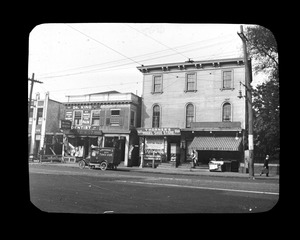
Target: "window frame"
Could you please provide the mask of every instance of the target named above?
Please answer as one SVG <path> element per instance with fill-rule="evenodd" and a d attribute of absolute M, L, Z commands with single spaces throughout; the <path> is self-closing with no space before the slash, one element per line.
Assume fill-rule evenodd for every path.
<path fill-rule="evenodd" d="M 192 117 L 188 115 L 188 111 L 186 110 L 188 110 L 188 106 L 189 106 L 191 105 L 193 109 L 193 113 L 192 120 L 190 123 L 195 122 L 195 105 L 192 103 L 190 102 L 186 104 L 185 107 L 185 127 L 187 128 L 191 128 L 191 126 L 188 126 L 188 117 Z"/>
<path fill-rule="evenodd" d="M 222 122 L 232 122 L 232 108 L 233 110 L 232 106 L 232 103 L 231 103 L 227 101 L 223 103 L 222 106 Z M 229 120 L 228 120 L 224 118 L 225 116 L 224 111 L 224 107 L 226 106 L 229 105 L 230 107 L 230 109 Z"/>
<path fill-rule="evenodd" d="M 82 125 L 83 115 L 83 110 L 74 110 L 73 118 L 74 126 L 81 126 Z M 80 122 L 78 125 L 75 120 L 76 118 L 76 112 L 81 112 L 81 115 Z"/>
<path fill-rule="evenodd" d="M 101 110 L 99 109 L 93 109 L 95 110 L 91 110 L 91 126 L 100 126 L 100 118 L 101 114 L 100 116 L 101 113 Z M 99 117 L 97 118 L 98 117 L 93 117 L 94 112 L 99 112 Z M 99 123 L 99 124 L 94 124 L 93 121 L 94 119 L 98 119 Z"/>
<path fill-rule="evenodd" d="M 185 87 L 184 92 L 197 92 L 197 72 L 187 72 L 185 75 Z M 188 79 L 189 79 L 188 76 L 190 75 L 194 75 L 194 89 L 192 90 L 188 89 L 188 82 L 189 84 Z"/>
<path fill-rule="evenodd" d="M 155 74 L 157 75 L 153 75 L 152 78 L 152 92 L 150 93 L 155 94 L 159 94 L 163 93 L 163 75 L 161 74 Z M 161 79 L 160 87 L 160 91 L 155 91 L 155 85 L 156 87 L 155 81 L 156 77 L 160 77 Z"/>
<path fill-rule="evenodd" d="M 161 106 L 158 104 L 154 104 L 152 107 L 152 128 L 160 128 L 161 126 Z M 154 109 L 157 105 L 159 111 L 157 112 L 159 112 L 159 116 L 158 117 L 156 116 L 157 119 L 159 120 L 157 121 L 158 123 L 157 125 L 159 126 L 155 126 L 154 122 L 155 123 L 154 119 L 155 115 L 154 117 Z"/>
<path fill-rule="evenodd" d="M 234 90 L 234 70 L 232 69 L 222 69 L 221 72 L 221 89 L 219 90 Z M 230 82 L 230 86 L 226 86 L 225 88 L 224 83 L 224 73 L 226 72 L 231 72 L 230 76 L 231 76 Z"/>

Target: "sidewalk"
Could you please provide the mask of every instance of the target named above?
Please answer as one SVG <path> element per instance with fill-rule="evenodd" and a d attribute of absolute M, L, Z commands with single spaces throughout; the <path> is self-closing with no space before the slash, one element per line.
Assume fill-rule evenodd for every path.
<path fill-rule="evenodd" d="M 165 174 L 185 175 L 202 176 L 223 177 L 240 178 L 245 178 L 245 179 L 249 178 L 249 174 L 247 173 L 233 172 L 210 172 L 209 169 L 200 168 L 196 168 L 192 169 L 170 167 L 166 168 L 167 167 L 156 167 L 158 168 L 145 167 L 141 168 L 136 166 L 132 167 L 125 167 L 123 163 L 123 161 L 117 168 L 118 171 L 137 172 L 138 172 Z M 49 162 L 37 163 L 33 162 L 29 162 L 29 164 L 48 165 L 50 165 L 61 166 L 79 168 L 79 167 L 78 163 L 70 163 L 52 162 L 54 163 Z M 269 175 L 269 177 L 264 176 L 259 176 L 259 173 L 255 173 L 255 178 L 258 179 L 279 179 L 279 175 Z"/>

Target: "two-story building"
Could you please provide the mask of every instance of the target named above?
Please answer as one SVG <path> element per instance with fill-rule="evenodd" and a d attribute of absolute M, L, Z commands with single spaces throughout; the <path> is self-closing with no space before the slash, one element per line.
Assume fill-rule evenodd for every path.
<path fill-rule="evenodd" d="M 44 153 L 47 155 L 54 155 L 54 153 L 61 156 L 62 150 L 62 143 L 63 135 L 61 131 L 59 126 L 60 120 L 64 119 L 64 104 L 60 102 L 53 100 L 49 98 L 49 93 L 46 93 L 44 99 L 40 99 L 39 93 L 36 100 L 32 101 L 29 115 L 28 136 L 28 140 L 29 156 L 37 156 L 39 150 L 43 147 L 45 149 Z"/>
<path fill-rule="evenodd" d="M 242 58 L 202 61 L 192 61 L 143 66 L 136 67 L 143 75 L 142 116 L 141 128 L 137 129 L 140 140 L 140 151 L 144 156 L 145 161 L 155 159 L 159 162 L 175 161 L 177 165 L 191 160 L 191 151 L 196 149 L 200 163 L 207 164 L 211 158 L 243 161 L 244 139 L 246 124 L 246 106 L 245 98 L 240 98 L 241 94 L 245 96 L 245 66 Z"/>
<path fill-rule="evenodd" d="M 138 139 L 136 127 L 140 127 L 141 98 L 133 93 L 122 93 L 115 91 L 79 95 L 67 96 L 68 102 L 64 102 L 65 108 L 65 120 L 70 120 L 72 125 L 70 130 L 64 130 L 65 139 L 64 140 L 64 152 L 63 154 L 65 158 L 72 157 L 87 157 L 91 145 L 103 147 L 113 147 L 115 140 L 120 140 L 121 144 L 121 149 L 123 154 L 122 161 L 124 161 L 124 166 L 131 166 L 138 165 Z"/>

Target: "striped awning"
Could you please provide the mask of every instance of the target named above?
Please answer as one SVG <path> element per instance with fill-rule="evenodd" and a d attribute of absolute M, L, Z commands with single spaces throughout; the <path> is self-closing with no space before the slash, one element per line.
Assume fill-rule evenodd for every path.
<path fill-rule="evenodd" d="M 191 149 L 195 150 L 199 150 L 218 151 L 239 151 L 239 149 L 241 142 L 242 138 L 228 137 L 195 137 L 192 142 L 190 146 Z"/>

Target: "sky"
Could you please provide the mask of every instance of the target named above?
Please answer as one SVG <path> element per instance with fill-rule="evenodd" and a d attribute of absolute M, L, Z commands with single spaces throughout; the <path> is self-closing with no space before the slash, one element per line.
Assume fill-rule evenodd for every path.
<path fill-rule="evenodd" d="M 153 24 L 141 23 L 79 23 L 65 24 L 40 24 L 33 28 L 29 35 L 28 78 L 34 73 L 34 79 L 44 83 L 34 83 L 32 98 L 35 99 L 36 93 L 40 93 L 40 99 L 44 98 L 47 91 L 51 99 L 62 102 L 67 102 L 67 95 L 78 95 L 115 90 L 123 93 L 130 92 L 141 96 L 143 75 L 137 68 L 138 66 L 168 63 L 183 62 L 189 59 L 196 61 L 230 58 L 243 57 L 242 42 L 237 33 L 240 32 L 240 24 L 191 24 L 157 23 Z M 253 82 L 259 81 L 259 76 L 253 75 Z M 28 98 L 30 90 L 30 81 L 28 81 Z"/>

